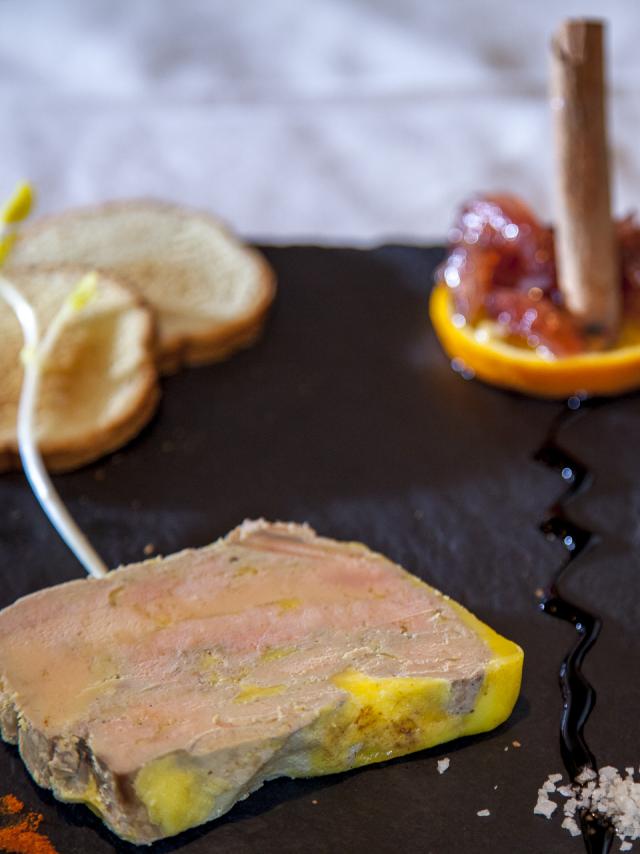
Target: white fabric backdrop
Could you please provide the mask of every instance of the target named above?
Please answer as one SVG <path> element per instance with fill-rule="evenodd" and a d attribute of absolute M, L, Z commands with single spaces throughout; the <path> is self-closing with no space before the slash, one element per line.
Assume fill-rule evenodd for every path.
<path fill-rule="evenodd" d="M 476 189 L 506 189 L 524 195 L 547 217 L 552 211 L 550 131 L 546 92 L 549 36 L 562 16 L 581 14 L 608 17 L 616 209 L 640 205 L 640 52 L 637 47 L 640 7 L 636 1 L 542 0 L 530 3 L 499 0 L 101 0 L 0 0 L 0 192 L 7 194 L 17 178 L 31 177 L 40 192 L 40 211 L 131 195 L 155 195 L 214 210 L 245 236 L 275 242 L 372 243 L 395 238 L 423 243 L 443 238 L 457 203 Z"/>

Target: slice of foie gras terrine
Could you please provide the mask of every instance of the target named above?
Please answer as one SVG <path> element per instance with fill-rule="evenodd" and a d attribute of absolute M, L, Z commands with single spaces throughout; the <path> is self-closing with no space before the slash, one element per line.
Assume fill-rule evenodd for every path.
<path fill-rule="evenodd" d="M 0 613 L 0 720 L 3 739 L 16 743 L 33 778 L 63 801 L 86 802 L 120 838 L 147 844 L 220 816 L 270 778 L 321 775 L 387 759 L 468 734 L 489 730 L 509 717 L 519 692 L 523 655 L 520 647 L 496 634 L 459 605 L 367 547 L 320 538 L 306 525 L 247 522 L 213 545 L 113 570 L 106 578 L 72 581 L 25 597 Z"/>

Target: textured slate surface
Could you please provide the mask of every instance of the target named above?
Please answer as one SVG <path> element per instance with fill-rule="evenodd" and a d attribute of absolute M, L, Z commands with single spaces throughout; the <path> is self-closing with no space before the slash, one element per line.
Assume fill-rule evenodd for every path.
<path fill-rule="evenodd" d="M 139 438 L 116 455 L 79 472 L 55 480 L 77 519 L 110 565 L 141 559 L 147 542 L 160 554 L 210 542 L 248 516 L 309 522 L 323 535 L 366 542 L 454 597 L 526 649 L 523 691 L 511 720 L 495 732 L 352 773 L 308 781 L 273 781 L 216 823 L 154 846 L 158 852 L 399 852 L 580 852 L 583 844 L 532 812 L 539 786 L 548 773 L 561 770 L 557 733 L 560 708 L 557 666 L 573 640 L 573 629 L 538 612 L 534 595 L 563 560 L 559 545 L 546 541 L 536 527 L 562 486 L 557 476 L 531 459 L 562 404 L 530 400 L 463 380 L 452 372 L 429 328 L 426 299 L 438 250 L 396 247 L 365 251 L 294 247 L 265 250 L 280 277 L 280 295 L 263 342 L 225 364 L 186 371 L 166 380 L 160 413 Z M 596 477 L 591 491 L 574 502 L 575 519 L 603 534 L 603 543 L 576 562 L 567 590 L 605 617 L 604 630 L 585 668 L 600 697 L 586 733 L 600 763 L 622 766 L 637 763 L 640 645 L 637 634 L 640 610 L 638 457 L 636 447 L 640 399 L 633 396 L 598 407 L 564 429 L 559 440 L 590 465 Z M 79 567 L 46 522 L 19 473 L 0 478 L 0 606 L 30 591 L 79 576 Z M 12 791 L 45 817 L 43 826 L 61 853 L 134 851 L 117 840 L 85 808 L 60 805 L 31 782 L 14 748 L 0 745 L 0 795 Z M 449 755 L 450 770 L 439 776 L 435 761 Z M 492 811 L 487 819 L 475 815 L 483 807 Z"/>

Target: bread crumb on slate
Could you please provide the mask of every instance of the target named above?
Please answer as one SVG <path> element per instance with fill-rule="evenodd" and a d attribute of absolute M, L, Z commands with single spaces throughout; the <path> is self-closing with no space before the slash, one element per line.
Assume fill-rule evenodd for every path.
<path fill-rule="evenodd" d="M 437 769 L 439 774 L 443 774 L 446 770 L 447 771 L 450 765 L 450 759 L 446 757 L 437 761 Z"/>
<path fill-rule="evenodd" d="M 515 748 L 519 748 L 521 747 L 521 743 L 517 740 L 513 740 L 515 741 L 512 741 L 512 746 Z"/>
<path fill-rule="evenodd" d="M 143 549 L 143 553 L 147 556 L 151 555 L 153 552 L 155 548 L 153 543 L 149 543 L 145 545 Z"/>
<path fill-rule="evenodd" d="M 482 809 L 477 812 L 477 816 L 482 817 L 486 817 L 491 815 L 490 810 L 486 809 Z"/>
<path fill-rule="evenodd" d="M 621 843 L 620 851 L 632 851 L 632 841 L 640 839 L 640 783 L 634 780 L 635 771 L 634 767 L 625 767 L 624 775 L 612 766 L 605 766 L 596 771 L 586 768 L 577 777 L 574 783 L 569 782 L 559 785 L 562 781 L 562 774 L 550 774 L 538 792 L 538 799 L 534 807 L 534 813 L 550 819 L 560 803 L 550 798 L 559 797 L 564 798 L 561 827 L 574 836 L 580 836 L 579 816 L 585 810 L 610 821 Z"/>

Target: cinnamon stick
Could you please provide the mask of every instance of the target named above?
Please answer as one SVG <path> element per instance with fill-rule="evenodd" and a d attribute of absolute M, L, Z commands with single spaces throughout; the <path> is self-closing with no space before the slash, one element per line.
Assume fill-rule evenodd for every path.
<path fill-rule="evenodd" d="M 568 309 L 581 323 L 586 332 L 596 334 L 609 341 L 614 338 L 620 321 L 622 299 L 617 246 L 611 214 L 605 104 L 603 22 L 587 20 L 566 20 L 560 27 L 552 43 L 552 69 L 551 82 L 555 137 L 558 216 L 555 238 L 558 284 Z"/>

